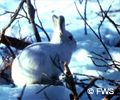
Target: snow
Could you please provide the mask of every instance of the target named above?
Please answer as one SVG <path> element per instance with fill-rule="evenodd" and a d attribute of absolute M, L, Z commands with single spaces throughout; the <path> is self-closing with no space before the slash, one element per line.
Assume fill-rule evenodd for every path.
<path fill-rule="evenodd" d="M 34 100 L 32 99 L 37 100 L 41 100 L 39 99 L 44 100 L 49 100 L 47 99 L 52 100 L 70 100 L 69 97 L 70 92 L 71 94 L 70 90 L 69 90 L 66 88 L 62 86 L 54 86 L 50 85 L 52 86 L 38 85 L 30 85 L 32 86 L 27 86 L 25 89 L 24 93 L 22 97 L 22 100 Z M 1 91 L 0 96 L 1 96 L 0 99 L 3 100 L 17 100 L 17 98 L 19 98 L 21 94 L 23 87 L 12 88 L 10 85 L 9 87 L 4 85 L 4 86 L 1 87 L 0 90 Z"/>
<path fill-rule="evenodd" d="M 75 7 L 74 3 L 75 1 L 77 5 L 79 10 L 82 15 L 84 14 L 84 6 L 85 2 L 83 1 L 80 5 L 79 0 L 36 0 L 36 7 L 39 9 L 37 10 L 43 25 L 48 34 L 51 36 L 51 35 L 53 31 L 53 27 L 51 17 L 53 14 L 60 15 L 64 15 L 66 20 L 66 27 L 73 35 L 77 41 L 77 48 L 73 54 L 72 57 L 71 61 L 69 65 L 71 72 L 74 73 L 89 75 L 96 76 L 96 77 L 103 76 L 106 78 L 120 80 L 120 72 L 112 69 L 112 68 L 109 69 L 105 67 L 98 67 L 94 65 L 91 59 L 91 57 L 96 57 L 100 58 L 101 57 L 94 54 L 92 53 L 94 52 L 97 54 L 101 55 L 106 58 L 110 58 L 109 57 L 106 51 L 97 38 L 93 33 L 87 26 L 87 29 L 88 35 L 84 35 L 84 22 L 79 15 Z M 37 94 L 35 93 L 38 91 L 42 88 L 46 86 L 44 85 L 32 85 L 30 86 L 26 86 L 23 96 L 23 100 L 35 100 L 69 100 L 69 94 L 72 92 L 66 88 L 62 86 L 50 86 L 46 88 L 41 92 Z M 108 49 L 114 60 L 119 61 L 120 57 L 120 48 L 114 47 L 115 45 L 119 40 L 119 36 L 114 26 L 106 19 L 101 28 L 101 33 L 103 40 L 106 44 L 108 48 Z M 90 26 L 97 32 L 98 32 L 98 27 L 102 18 L 95 13 L 100 13 L 100 9 L 98 5 L 97 0 L 88 0 L 87 13 L 87 21 Z M 10 85 L 0 85 L 0 100 L 17 100 L 17 97 L 19 97 L 23 87 L 14 87 L 14 88 Z M 10 11 L 15 11 L 18 5 L 21 0 L 0 0 L 0 14 L 2 14 L 5 10 Z M 31 26 L 28 22 L 27 20 L 21 19 L 20 21 L 22 37 L 31 36 L 33 36 L 33 32 Z M 104 10 L 108 10 L 109 6 L 112 5 L 111 10 L 119 9 L 120 0 L 99 0 Z M 11 14 L 6 14 L 8 15 L 0 16 L 0 30 L 2 30 L 8 23 L 10 19 Z M 18 28 L 18 24 L 15 25 L 15 30 L 11 27 L 7 30 L 5 34 L 9 36 L 15 36 L 19 38 L 19 35 L 15 34 L 19 32 Z M 111 13 L 110 15 L 109 13 L 111 20 L 112 18 L 115 22 L 115 23 L 119 24 L 119 18 L 120 14 L 118 13 Z M 96 84 L 102 87 L 106 88 L 110 86 L 107 82 L 101 81 L 97 81 Z M 100 94 L 95 94 L 91 95 L 93 100 L 100 100 L 103 96 Z M 105 65 L 105 63 L 100 60 L 94 59 L 95 63 L 101 65 Z M 86 94 L 82 96 L 81 100 L 88 100 L 88 98 Z M 81 86 L 75 86 L 77 87 L 78 95 L 83 88 L 79 87 Z M 43 35 L 42 36 L 43 41 L 47 40 L 45 36 Z M 78 75 L 77 78 L 81 79 L 85 78 L 83 77 Z M 43 31 L 39 30 L 40 34 L 43 34 L 42 32 Z M 18 22 L 16 20 L 13 25 Z M 36 22 L 38 22 L 37 17 L 36 18 Z M 31 2 L 33 3 L 34 0 Z M 2 50 L 1 53 L 2 55 Z"/>

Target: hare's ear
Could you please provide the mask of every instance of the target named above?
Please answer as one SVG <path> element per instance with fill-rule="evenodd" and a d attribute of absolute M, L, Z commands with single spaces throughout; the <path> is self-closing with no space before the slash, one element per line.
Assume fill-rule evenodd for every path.
<path fill-rule="evenodd" d="M 58 21 L 58 17 L 55 15 L 52 16 L 54 28 L 57 28 L 59 22 Z"/>
<path fill-rule="evenodd" d="M 59 27 L 62 35 L 64 33 L 65 29 L 65 20 L 64 16 L 59 16 Z"/>
<path fill-rule="evenodd" d="M 65 28 L 65 20 L 63 16 L 56 17 L 58 16 L 54 15 L 52 16 L 54 27 L 54 31 L 56 31 L 60 33 L 61 36 L 64 32 Z"/>

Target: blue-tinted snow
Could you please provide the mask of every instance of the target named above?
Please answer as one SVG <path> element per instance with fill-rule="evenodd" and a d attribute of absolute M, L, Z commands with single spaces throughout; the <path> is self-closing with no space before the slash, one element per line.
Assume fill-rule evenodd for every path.
<path fill-rule="evenodd" d="M 72 57 L 71 61 L 69 65 L 70 68 L 72 73 L 77 73 L 97 76 L 102 75 L 107 78 L 116 79 L 120 79 L 118 76 L 120 76 L 120 73 L 115 71 L 111 69 L 100 68 L 95 66 L 92 62 L 90 58 L 90 57 L 95 56 L 92 52 L 93 51 L 105 57 L 109 57 L 108 56 L 105 50 L 99 41 L 95 36 L 92 31 L 88 28 L 88 36 L 84 35 L 84 22 L 80 17 L 75 7 L 74 2 L 75 1 L 82 15 L 84 14 L 84 4 L 86 3 L 79 4 L 79 0 L 36 0 L 36 5 L 38 9 L 37 9 L 41 20 L 44 27 L 50 36 L 51 36 L 53 30 L 52 29 L 53 27 L 51 17 L 53 14 L 60 15 L 64 15 L 66 19 L 66 28 L 71 32 L 72 32 L 77 41 L 77 49 L 74 53 Z M 114 59 L 119 61 L 120 57 L 120 50 L 119 48 L 115 48 L 114 46 L 118 40 L 119 35 L 117 34 L 116 30 L 112 24 L 107 20 L 106 19 L 101 28 L 101 32 L 102 36 L 104 42 L 109 45 L 108 48 L 111 54 Z M 97 32 L 98 30 L 98 26 L 100 23 L 101 17 L 96 16 L 96 13 L 100 12 L 100 9 L 96 0 L 88 0 L 87 13 L 87 21 L 92 28 Z M 22 88 L 12 88 L 9 86 L 0 86 L 0 99 L 3 100 L 16 100 L 16 97 L 18 97 Z M 0 14 L 1 14 L 6 10 L 11 11 L 15 11 L 15 10 L 18 5 L 20 1 L 21 0 L 0 0 Z M 58 99 L 56 100 L 69 100 L 68 91 L 66 88 L 60 87 L 59 88 L 50 86 L 52 92 L 50 94 L 51 96 L 47 95 L 48 97 L 52 98 L 55 92 Z M 40 86 L 30 86 L 26 88 L 25 93 L 23 97 L 25 99 L 30 100 L 34 99 L 35 100 L 39 99 L 36 97 L 43 98 L 40 100 L 45 100 L 46 96 L 45 98 L 44 95 L 37 94 L 37 96 L 33 93 L 38 89 L 39 91 Z M 108 10 L 109 6 L 112 4 L 111 10 L 114 9 L 119 9 L 120 1 L 120 0 L 100 0 L 100 2 L 104 10 Z M 29 22 L 26 20 L 22 19 L 20 23 L 22 28 L 21 33 L 22 33 L 22 37 L 29 35 L 27 34 L 32 35 L 32 30 L 31 25 L 27 23 Z M 1 31 L 4 26 L 6 26 L 10 19 L 10 15 L 8 14 L 4 16 L 0 16 L 0 29 Z M 109 15 L 111 16 L 111 18 L 118 24 L 120 23 L 119 19 L 120 13 L 113 13 Z M 16 25 L 16 30 L 9 28 L 6 32 L 7 35 L 12 36 L 16 34 L 19 30 L 17 30 L 17 23 Z M 107 83 L 106 83 L 102 81 L 98 81 L 97 83 L 98 85 L 108 87 Z M 94 97 L 93 100 L 98 100 L 102 97 L 99 95 L 93 94 L 96 95 L 91 97 Z M 99 60 L 94 61 L 100 65 L 104 63 Z M 85 100 L 86 97 L 87 99 L 87 95 L 84 95 L 81 99 L 81 100 Z M 77 87 L 78 93 L 81 91 L 81 87 Z M 44 35 L 42 35 L 44 41 L 45 40 L 46 40 Z M 40 33 L 41 35 L 41 29 L 40 31 L 39 29 Z M 44 90 L 47 91 L 46 93 L 50 91 Z M 36 17 L 36 21 L 37 23 L 37 19 Z M 84 77 L 80 77 L 78 78 L 82 78 Z M 51 100 L 55 100 L 57 99 L 53 99 Z M 18 37 L 19 39 L 19 36 L 15 36 Z M 68 98 L 66 99 L 63 98 Z"/>

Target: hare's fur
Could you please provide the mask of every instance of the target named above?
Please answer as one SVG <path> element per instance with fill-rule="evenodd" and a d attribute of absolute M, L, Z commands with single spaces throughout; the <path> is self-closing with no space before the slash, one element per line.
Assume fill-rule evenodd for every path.
<path fill-rule="evenodd" d="M 22 52 L 22 53 L 17 56 L 14 60 L 12 66 L 12 76 L 13 80 L 16 85 L 22 85 L 36 83 L 44 83 L 45 81 L 50 82 L 48 81 L 54 77 L 54 78 L 58 78 L 61 73 L 62 73 L 63 69 L 63 65 L 65 61 L 69 63 L 72 53 L 76 46 L 76 43 L 74 39 L 71 34 L 67 31 L 65 29 L 65 24 L 64 17 L 62 16 L 58 17 L 54 15 L 53 17 L 54 29 L 53 38 L 52 36 L 51 42 L 45 43 L 40 42 L 32 44 L 25 48 Z"/>

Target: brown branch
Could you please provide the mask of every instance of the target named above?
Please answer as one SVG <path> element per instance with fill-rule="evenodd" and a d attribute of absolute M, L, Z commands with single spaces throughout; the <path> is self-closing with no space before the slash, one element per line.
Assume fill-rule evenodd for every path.
<path fill-rule="evenodd" d="M 120 93 L 120 86 L 118 86 L 115 90 L 114 88 L 114 93 L 113 94 L 109 94 L 104 97 L 103 100 L 110 100 L 119 93 Z"/>
<path fill-rule="evenodd" d="M 42 24 L 42 26 L 39 26 L 37 23 L 36 26 L 42 30 L 45 34 L 49 42 L 50 40 L 50 38 L 48 34 L 44 28 Z M 42 23 L 42 22 L 41 21 L 41 23 Z"/>
<path fill-rule="evenodd" d="M 0 74 L 0 78 L 4 79 L 8 84 L 12 84 L 11 83 L 13 84 L 13 82 L 11 78 L 8 74 L 3 71 L 1 71 Z"/>
<path fill-rule="evenodd" d="M 7 36 L 3 34 L 2 34 L 1 38 L 0 43 L 4 43 L 3 44 L 11 46 L 16 48 L 17 49 L 21 49 L 21 50 L 25 48 L 27 46 L 31 44 L 31 43 L 23 41 L 24 40 L 20 40 L 12 37 Z"/>
<path fill-rule="evenodd" d="M 4 79 L 4 80 L 10 84 L 11 83 L 13 83 L 12 78 L 11 79 L 10 73 L 7 72 L 11 70 L 11 66 L 12 64 L 13 58 L 10 57 L 12 56 L 7 56 L 1 60 L 3 61 L 2 64 L 0 66 L 1 66 L 0 71 L 0 78 Z"/>
<path fill-rule="evenodd" d="M 2 34 L 5 34 L 5 32 L 11 25 L 16 18 L 19 12 L 23 5 L 25 1 L 26 0 L 22 0 L 19 5 L 14 14 L 11 18 L 11 19 L 8 25 L 3 29 Z"/>
<path fill-rule="evenodd" d="M 19 12 L 25 1 L 26 0 L 22 0 L 19 5 L 14 14 L 11 18 L 11 19 L 7 26 L 2 30 L 2 34 L 0 34 L 0 38 L 2 39 L 2 37 L 5 33 L 5 31 L 9 28 L 16 18 Z M 5 44 L 6 46 L 9 50 L 15 59 L 15 55 L 13 51 L 9 45 L 7 44 Z"/>
<path fill-rule="evenodd" d="M 45 34 L 48 40 L 49 42 L 50 40 L 50 38 L 48 34 L 44 28 L 38 14 L 38 12 L 36 8 L 37 8 L 36 5 L 35 0 L 34 0 L 34 4 L 36 11 L 36 15 L 38 20 L 40 24 L 40 25 L 41 26 L 37 25 Z"/>
<path fill-rule="evenodd" d="M 89 80 L 94 79 L 100 80 L 104 80 L 115 84 L 117 87 L 119 84 L 120 80 L 108 79 L 102 76 L 98 77 L 92 75 L 88 75 L 84 74 L 74 73 L 76 75 L 84 76 L 89 78 Z"/>
<path fill-rule="evenodd" d="M 41 42 L 41 37 L 40 36 L 37 28 L 34 20 L 35 18 L 35 10 L 32 4 L 31 5 L 31 0 L 26 0 L 26 3 L 28 7 L 28 11 L 30 19 L 33 29 L 37 42 Z"/>
<path fill-rule="evenodd" d="M 78 100 L 77 97 L 77 93 L 74 80 L 71 72 L 67 64 L 68 63 L 64 63 L 64 68 L 66 79 L 67 88 L 69 88 L 72 92 L 71 96 L 70 94 L 71 100 Z"/>

